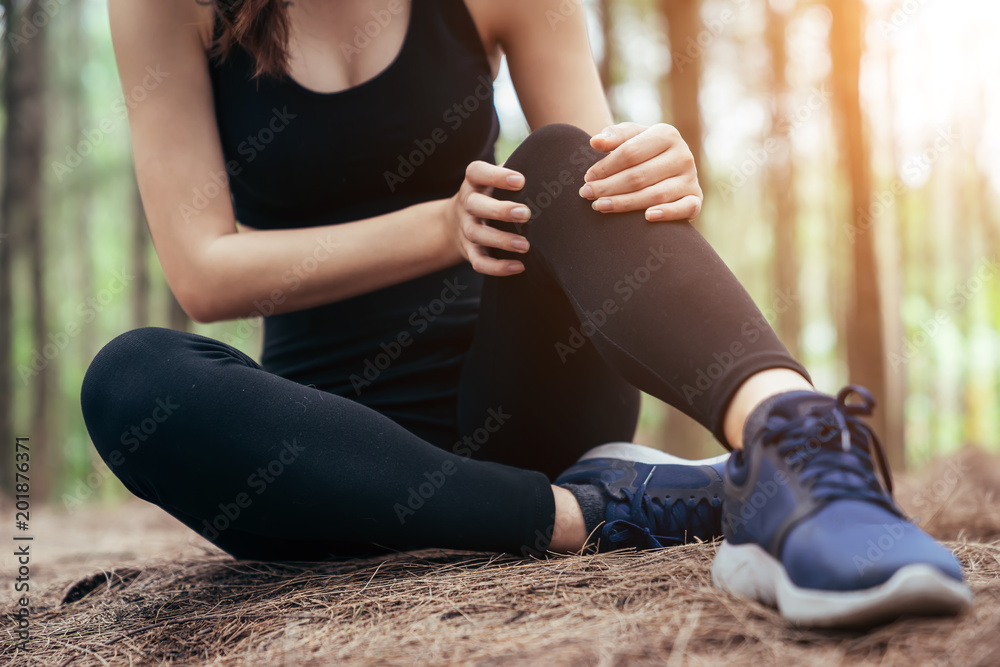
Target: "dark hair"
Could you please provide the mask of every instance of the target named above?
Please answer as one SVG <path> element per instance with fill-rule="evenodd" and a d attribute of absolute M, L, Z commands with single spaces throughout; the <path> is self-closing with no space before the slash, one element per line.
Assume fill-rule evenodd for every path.
<path fill-rule="evenodd" d="M 254 57 L 256 63 L 254 77 L 265 75 L 280 76 L 286 74 L 288 61 L 287 46 L 289 34 L 289 23 L 287 13 L 288 0 L 197 0 L 213 7 L 218 29 L 214 34 L 212 56 L 224 61 L 236 43 Z"/>

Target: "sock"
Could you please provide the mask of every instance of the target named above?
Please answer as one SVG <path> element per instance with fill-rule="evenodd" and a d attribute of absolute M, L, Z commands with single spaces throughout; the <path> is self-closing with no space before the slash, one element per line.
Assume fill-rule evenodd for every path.
<path fill-rule="evenodd" d="M 595 529 L 605 521 L 605 515 L 607 500 L 601 490 L 597 486 L 586 484 L 581 485 L 569 484 L 562 484 L 561 487 L 567 489 L 576 497 L 582 512 L 588 534 L 592 543 L 598 536 Z"/>

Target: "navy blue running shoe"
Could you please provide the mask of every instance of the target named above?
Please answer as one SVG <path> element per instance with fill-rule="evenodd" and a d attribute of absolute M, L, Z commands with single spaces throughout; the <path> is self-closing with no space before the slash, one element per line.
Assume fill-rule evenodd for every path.
<path fill-rule="evenodd" d="M 865 389 L 849 385 L 835 398 L 811 392 L 790 392 L 765 401 L 747 420 L 743 451 L 734 452 L 725 469 L 724 538 L 711 569 L 714 583 L 721 589 L 775 606 L 790 623 L 815 627 L 870 626 L 903 615 L 956 614 L 968 607 L 973 599 L 954 555 L 907 519 L 892 498 L 892 481 L 880 442 L 861 417 L 870 414 L 875 401 Z M 848 403 L 850 395 L 857 394 L 863 401 Z"/>
<path fill-rule="evenodd" d="M 625 548 L 652 549 L 702 540 L 708 541 L 721 536 L 721 520 L 724 465 L 730 454 L 713 458 L 693 461 L 679 458 L 649 447 L 630 443 L 609 443 L 591 449 L 554 481 L 556 485 L 590 485 L 599 489 L 606 504 L 603 524 L 591 539 L 600 552 Z"/>

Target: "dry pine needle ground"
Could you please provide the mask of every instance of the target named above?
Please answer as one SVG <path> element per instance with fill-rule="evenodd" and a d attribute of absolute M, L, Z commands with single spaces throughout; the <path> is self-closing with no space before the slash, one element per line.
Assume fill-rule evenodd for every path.
<path fill-rule="evenodd" d="M 241 562 L 216 554 L 150 562 L 140 567 L 116 567 L 115 562 L 85 578 L 54 580 L 34 596 L 31 651 L 14 651 L 12 605 L 2 608 L 0 660 L 8 665 L 159 665 L 495 664 L 820 665 L 994 665 L 1000 662 L 1000 514 L 992 499 L 1000 484 L 1000 461 L 969 451 L 916 479 L 900 479 L 899 501 L 930 533 L 947 540 L 963 562 L 977 601 L 972 612 L 958 619 L 903 619 L 868 632 L 829 632 L 788 628 L 772 610 L 722 594 L 711 586 L 710 565 L 718 544 L 691 545 L 652 552 L 526 560 L 483 554 L 430 551 L 374 559 L 302 566 Z"/>

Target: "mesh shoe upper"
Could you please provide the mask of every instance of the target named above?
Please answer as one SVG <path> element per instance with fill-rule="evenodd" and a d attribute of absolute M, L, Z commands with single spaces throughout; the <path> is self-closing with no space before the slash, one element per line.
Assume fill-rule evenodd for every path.
<path fill-rule="evenodd" d="M 711 466 L 652 464 L 613 458 L 597 458 L 582 461 L 569 468 L 556 479 L 555 484 L 590 484 L 600 489 L 606 498 L 605 523 L 599 530 L 599 546 L 602 551 L 630 547 L 644 549 L 661 547 L 698 540 L 710 540 L 721 535 L 722 485 L 722 464 Z"/>
<path fill-rule="evenodd" d="M 748 421 L 743 451 L 735 453 L 727 464 L 723 524 L 726 540 L 732 544 L 757 543 L 782 563 L 793 583 L 800 587 L 828 590 L 860 590 L 881 584 L 906 564 L 925 563 L 960 581 L 962 577 L 959 563 L 949 551 L 905 518 L 891 497 L 891 479 L 880 442 L 861 417 L 870 414 L 875 402 L 866 390 L 851 385 L 834 398 L 810 392 L 791 392 L 777 397 L 764 406 L 760 414 Z M 862 397 L 862 403 L 846 402 L 855 393 Z"/>

